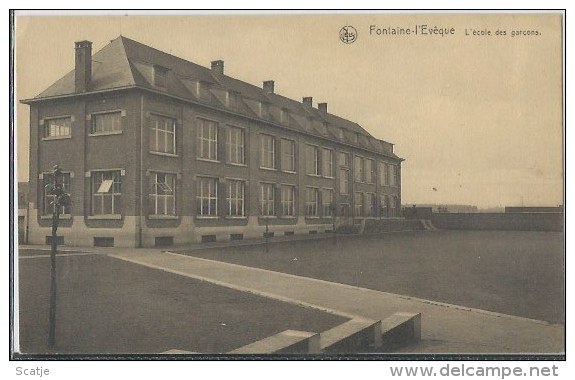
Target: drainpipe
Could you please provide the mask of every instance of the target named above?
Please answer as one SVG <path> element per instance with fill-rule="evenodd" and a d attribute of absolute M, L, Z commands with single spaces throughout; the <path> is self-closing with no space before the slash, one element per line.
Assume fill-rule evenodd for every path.
<path fill-rule="evenodd" d="M 143 168 L 143 143 L 144 121 L 144 96 L 140 94 L 140 161 L 140 170 L 139 193 L 139 212 L 138 221 L 139 219 L 138 228 L 138 248 L 143 248 L 143 225 L 144 221 L 143 210 L 143 183 L 144 179 Z"/>

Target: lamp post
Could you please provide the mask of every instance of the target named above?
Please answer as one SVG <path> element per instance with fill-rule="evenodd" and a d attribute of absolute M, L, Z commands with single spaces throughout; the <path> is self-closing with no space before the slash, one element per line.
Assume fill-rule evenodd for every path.
<path fill-rule="evenodd" d="M 53 186 L 50 192 L 54 197 L 53 203 L 52 226 L 51 252 L 50 257 L 51 268 L 50 275 L 51 280 L 50 291 L 49 331 L 48 344 L 50 348 L 54 347 L 55 343 L 56 313 L 56 296 L 57 292 L 56 273 L 57 234 L 61 206 L 66 206 L 70 204 L 70 200 L 69 195 L 64 192 L 63 185 L 62 171 L 59 169 L 58 165 L 55 165 L 53 171 Z"/>

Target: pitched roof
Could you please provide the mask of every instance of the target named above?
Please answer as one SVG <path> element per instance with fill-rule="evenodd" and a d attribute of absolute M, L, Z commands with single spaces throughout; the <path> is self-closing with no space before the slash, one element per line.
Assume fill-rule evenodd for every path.
<path fill-rule="evenodd" d="M 333 136 L 327 135 L 333 139 L 352 144 L 384 154 L 390 157 L 398 158 L 393 152 L 392 144 L 376 139 L 358 124 L 329 113 L 325 113 L 294 100 L 275 93 L 270 94 L 259 87 L 225 75 L 217 75 L 210 69 L 156 49 L 120 35 L 92 56 L 92 73 L 90 92 L 130 87 L 138 87 L 164 92 L 170 95 L 197 102 L 203 102 L 218 108 L 226 108 L 219 97 L 214 94 L 218 90 L 239 93 L 241 100 L 236 111 L 251 117 L 259 117 L 250 105 L 253 101 L 267 103 L 279 109 L 288 110 L 290 114 L 299 116 L 298 120 L 313 119 L 312 127 L 306 127 L 291 117 L 290 127 L 305 129 L 309 132 L 326 137 L 313 124 L 322 123 Z M 31 100 L 60 96 L 73 95 L 75 91 L 75 74 L 74 69 Z M 161 89 L 154 85 L 154 69 L 157 65 L 168 69 L 166 89 Z M 198 81 L 214 90 L 209 99 L 203 99 L 195 92 Z M 336 133 L 332 128 L 341 129 L 346 133 Z M 270 119 L 274 120 L 278 118 L 270 111 Z"/>

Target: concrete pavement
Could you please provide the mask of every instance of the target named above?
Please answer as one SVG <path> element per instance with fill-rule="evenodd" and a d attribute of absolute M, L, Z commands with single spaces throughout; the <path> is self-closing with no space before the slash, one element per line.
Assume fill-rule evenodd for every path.
<path fill-rule="evenodd" d="M 564 354 L 564 326 L 520 317 L 512 316 L 404 296 L 337 283 L 250 267 L 164 252 L 157 249 L 114 249 L 97 249 L 118 259 L 239 290 L 278 300 L 325 311 L 348 318 L 361 317 L 373 319 L 383 319 L 398 311 L 422 313 L 422 344 L 406 348 L 401 352 L 420 353 L 469 353 Z"/>

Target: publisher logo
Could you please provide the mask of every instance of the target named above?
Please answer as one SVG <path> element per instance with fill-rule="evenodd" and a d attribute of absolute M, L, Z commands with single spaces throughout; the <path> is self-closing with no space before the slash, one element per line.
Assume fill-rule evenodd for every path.
<path fill-rule="evenodd" d="M 352 26 L 347 25 L 341 28 L 339 32 L 339 36 L 341 41 L 347 44 L 350 44 L 356 41 L 357 37 L 357 30 Z"/>

